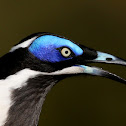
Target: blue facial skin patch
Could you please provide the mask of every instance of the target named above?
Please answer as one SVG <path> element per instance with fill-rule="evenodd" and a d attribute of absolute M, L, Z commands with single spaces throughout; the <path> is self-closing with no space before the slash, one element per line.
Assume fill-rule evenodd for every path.
<path fill-rule="evenodd" d="M 82 55 L 83 54 L 83 50 L 80 47 L 69 40 L 55 36 L 51 35 L 46 35 L 39 37 L 35 40 L 33 42 L 28 49 L 31 53 L 39 59 L 43 61 L 51 62 L 52 63 L 68 60 L 72 58 L 72 57 L 67 58 L 62 56 L 61 52 L 57 49 L 63 47 L 65 47 L 70 48 L 71 50 L 75 55 L 76 56 Z"/>

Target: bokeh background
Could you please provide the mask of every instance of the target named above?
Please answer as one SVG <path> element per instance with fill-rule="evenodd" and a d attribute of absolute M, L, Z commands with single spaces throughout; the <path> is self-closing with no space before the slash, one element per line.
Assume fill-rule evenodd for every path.
<path fill-rule="evenodd" d="M 126 1 L 124 0 L 60 0 L 45 1 L 43 0 L 22 0 L 20 1 L 16 0 L 8 1 L 0 1 L 0 56 L 1 56 L 8 52 L 11 47 L 18 42 L 23 38 L 33 33 L 38 32 L 50 32 L 62 35 L 71 39 L 86 46 L 102 51 L 107 52 L 120 57 L 126 59 Z M 39 126 L 81 126 L 81 125 L 88 126 L 126 126 L 126 86 L 120 83 L 107 79 L 99 77 L 86 76 L 78 76 L 74 77 L 68 78 L 58 83 L 49 93 L 46 98 L 42 111 L 39 123 Z M 118 66 L 107 64 L 93 64 L 115 73 L 121 76 L 126 78 L 126 67 L 122 66 Z"/>

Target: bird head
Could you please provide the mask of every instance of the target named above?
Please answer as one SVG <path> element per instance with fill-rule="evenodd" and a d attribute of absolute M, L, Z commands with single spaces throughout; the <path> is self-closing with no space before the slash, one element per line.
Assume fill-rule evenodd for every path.
<path fill-rule="evenodd" d="M 73 75 L 86 74 L 101 76 L 115 80 L 126 84 L 126 80 L 116 75 L 104 70 L 100 68 L 88 66 L 88 63 L 97 62 L 111 63 L 115 64 L 126 65 L 126 61 L 123 60 L 115 56 L 92 49 L 82 45 L 76 43 L 68 39 L 61 36 L 49 33 L 38 33 L 30 36 L 24 39 L 19 43 L 12 48 L 9 53 L 0 58 L 0 97 L 0 104 L 1 108 L 0 115 L 0 125 L 9 126 L 11 125 L 16 126 L 30 126 L 37 125 L 37 121 L 39 117 L 42 105 L 44 101 L 46 95 L 53 85 L 57 83 L 60 80 Z M 3 99 L 7 101 L 3 103 Z"/>
<path fill-rule="evenodd" d="M 101 76 L 115 80 L 126 84 L 126 80 L 120 77 L 115 74 L 113 74 L 100 68 L 88 66 L 89 65 L 86 64 L 95 62 L 100 63 L 100 62 L 104 63 L 126 65 L 126 61 L 113 55 L 101 52 L 87 47 L 74 42 L 73 41 L 61 36 L 50 33 L 39 33 L 32 35 L 23 40 L 18 44 L 13 47 L 9 52 L 13 53 L 18 50 L 19 51 L 27 53 L 27 61 L 28 61 L 24 66 L 30 67 L 30 68 L 41 72 L 46 75 L 65 75 L 86 74 Z"/>

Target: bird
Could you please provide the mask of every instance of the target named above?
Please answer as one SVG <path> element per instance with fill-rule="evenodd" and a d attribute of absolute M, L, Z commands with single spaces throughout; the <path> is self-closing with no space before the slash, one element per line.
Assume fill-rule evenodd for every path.
<path fill-rule="evenodd" d="M 30 35 L 23 39 L 17 44 L 12 47 L 9 52 L 0 58 L 0 117 L 0 126 L 37 126 L 38 124 L 39 118 L 43 104 L 47 94 L 55 84 L 56 84 L 61 80 L 71 76 L 86 75 L 99 76 L 108 78 L 117 81 L 121 83 L 126 84 L 126 80 L 114 74 L 100 68 L 88 65 L 88 63 L 105 63 L 122 65 L 126 65 L 126 61 L 121 58 L 117 57 L 116 56 L 93 49 L 77 43 L 67 38 L 53 33 L 45 32 L 40 32 Z"/>

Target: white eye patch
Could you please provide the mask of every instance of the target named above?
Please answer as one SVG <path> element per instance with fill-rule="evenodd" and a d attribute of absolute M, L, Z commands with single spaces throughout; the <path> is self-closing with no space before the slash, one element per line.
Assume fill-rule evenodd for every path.
<path fill-rule="evenodd" d="M 64 47 L 61 51 L 61 54 L 65 57 L 69 57 L 71 54 L 71 50 L 65 47 L 65 49 Z"/>
<path fill-rule="evenodd" d="M 34 37 L 23 42 L 11 48 L 10 52 L 12 52 L 20 48 L 25 48 L 29 46 L 37 37 L 36 35 L 35 37 Z"/>

